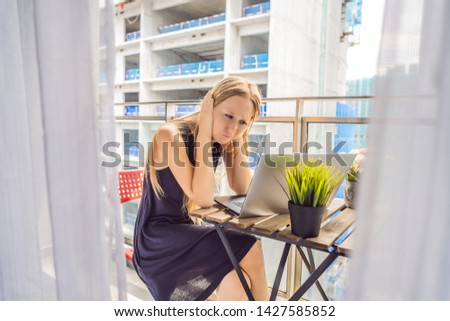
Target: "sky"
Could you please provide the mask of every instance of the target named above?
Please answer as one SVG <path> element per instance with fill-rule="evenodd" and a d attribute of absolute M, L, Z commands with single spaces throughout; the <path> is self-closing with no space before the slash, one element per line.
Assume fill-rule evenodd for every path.
<path fill-rule="evenodd" d="M 363 0 L 361 18 L 361 23 L 360 44 L 349 48 L 347 52 L 347 60 L 348 64 L 347 73 L 347 79 L 351 79 L 375 76 L 377 63 L 379 45 L 382 28 L 382 23 L 384 11 L 384 6 L 385 0 Z"/>

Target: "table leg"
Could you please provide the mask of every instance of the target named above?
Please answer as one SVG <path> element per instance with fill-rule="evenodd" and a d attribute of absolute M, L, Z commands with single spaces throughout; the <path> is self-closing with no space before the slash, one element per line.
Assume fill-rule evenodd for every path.
<path fill-rule="evenodd" d="M 328 255 L 325 259 L 318 267 L 309 277 L 303 284 L 292 296 L 289 300 L 290 301 L 298 301 L 307 291 L 318 279 L 323 273 L 334 261 L 338 256 L 338 254 L 334 251 Z"/>
<path fill-rule="evenodd" d="M 303 262 L 311 275 L 316 268 L 314 263 L 314 259 L 312 255 L 312 252 L 310 248 L 308 248 L 309 262 L 305 254 L 303 251 L 300 246 L 296 245 L 297 249 L 301 256 L 302 256 Z M 315 282 L 318 290 L 324 301 L 329 301 L 328 297 L 324 290 L 323 290 L 322 286 L 318 280 Z"/>
<path fill-rule="evenodd" d="M 249 301 L 255 301 L 255 300 L 251 291 L 246 281 L 238 262 L 232 250 L 228 240 L 222 228 L 219 224 L 215 223 L 214 225 L 224 246 L 227 253 L 232 263 L 234 268 L 237 273 L 243 287 L 249 299 Z"/>
<path fill-rule="evenodd" d="M 314 259 L 311 248 L 307 248 L 308 256 L 309 258 L 310 268 L 307 267 L 310 273 L 316 269 Z M 319 292 L 324 300 L 325 301 L 329 301 L 328 297 L 322 287 L 320 281 L 318 281 L 315 283 L 317 287 Z M 305 264 L 306 266 L 306 263 Z"/>
<path fill-rule="evenodd" d="M 314 258 L 313 260 L 312 252 L 310 248 L 308 248 L 309 262 L 300 246 L 296 245 L 297 249 L 302 257 L 304 263 L 310 274 L 312 274 L 315 269 Z M 329 300 L 318 279 L 315 283 L 317 287 L 319 292 L 324 300 L 325 301 L 329 301 Z"/>
<path fill-rule="evenodd" d="M 307 249 L 309 260 L 312 270 L 315 270 L 316 269 L 314 259 L 311 248 L 307 248 Z"/>
<path fill-rule="evenodd" d="M 271 295 L 269 300 L 271 301 L 275 301 L 278 291 L 282 276 L 289 252 L 290 248 L 290 244 L 285 242 L 285 246 L 280 261 L 272 289 Z"/>

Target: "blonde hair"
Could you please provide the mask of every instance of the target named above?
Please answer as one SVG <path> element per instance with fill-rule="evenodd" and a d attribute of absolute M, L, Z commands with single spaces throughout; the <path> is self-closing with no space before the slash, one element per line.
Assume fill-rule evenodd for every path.
<path fill-rule="evenodd" d="M 243 136 L 243 143 L 247 146 L 249 132 L 255 119 L 259 114 L 261 99 L 261 94 L 258 87 L 252 82 L 244 78 L 236 76 L 229 76 L 217 83 L 212 90 L 212 97 L 214 100 L 214 107 L 229 98 L 235 96 L 245 97 L 250 99 L 254 108 L 252 117 L 248 127 Z M 148 153 L 145 171 L 146 177 L 150 182 L 158 198 L 164 196 L 164 192 L 161 186 L 156 172 L 154 156 L 155 138 L 153 138 Z M 167 122 L 176 125 L 182 135 L 192 132 L 195 140 L 198 133 L 199 127 L 198 120 L 200 111 L 171 120 Z M 185 194 L 183 205 L 183 209 L 190 211 L 194 209 L 195 205 Z M 230 143 L 226 146 L 225 151 L 229 156 L 234 157 L 234 152 L 232 144 Z"/>

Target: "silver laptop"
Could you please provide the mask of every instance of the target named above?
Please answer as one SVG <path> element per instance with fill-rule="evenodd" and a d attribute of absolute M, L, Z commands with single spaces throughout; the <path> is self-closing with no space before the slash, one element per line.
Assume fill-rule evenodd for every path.
<path fill-rule="evenodd" d="M 296 164 L 314 160 L 318 165 L 322 163 L 328 166 L 331 166 L 342 175 L 341 181 L 331 194 L 326 205 L 328 207 L 334 198 L 351 165 L 356 157 L 356 154 L 313 154 L 297 153 L 295 154 L 282 155 L 270 154 L 262 154 L 252 179 L 247 195 L 223 196 L 214 198 L 216 202 L 230 210 L 241 218 L 246 218 L 262 216 L 269 216 L 275 214 L 285 214 L 289 213 L 288 206 L 288 197 L 285 191 L 289 191 L 287 185 L 284 175 L 286 167 L 292 167 Z"/>

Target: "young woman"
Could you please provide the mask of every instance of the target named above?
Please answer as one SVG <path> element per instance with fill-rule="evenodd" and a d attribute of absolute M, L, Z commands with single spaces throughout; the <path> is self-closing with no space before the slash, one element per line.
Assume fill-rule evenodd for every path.
<path fill-rule="evenodd" d="M 221 156 L 223 157 L 227 171 L 229 185 L 237 194 L 246 194 L 251 180 L 251 174 L 245 149 L 241 148 L 247 141 L 248 134 L 255 118 L 258 114 L 261 101 L 260 93 L 256 85 L 241 77 L 227 77 L 218 83 L 203 99 L 200 111 L 168 122 L 157 131 L 149 150 L 143 191 L 135 227 L 133 263 L 137 272 L 156 300 L 205 300 L 216 290 L 217 300 L 246 300 L 247 296 L 216 231 L 212 225 L 195 225 L 188 216 L 188 210 L 196 207 L 211 207 L 213 203 L 215 169 Z M 267 300 L 269 296 L 260 241 L 251 236 L 231 231 L 225 231 L 251 290 L 256 300 Z"/>

